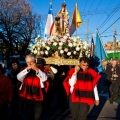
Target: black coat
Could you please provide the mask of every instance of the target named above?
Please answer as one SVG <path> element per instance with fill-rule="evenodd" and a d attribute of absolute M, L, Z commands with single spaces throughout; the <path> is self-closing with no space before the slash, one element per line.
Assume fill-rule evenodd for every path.
<path fill-rule="evenodd" d="M 112 73 L 111 68 L 112 70 L 112 65 L 110 64 L 106 67 L 105 74 L 107 75 L 107 79 L 110 81 L 111 81 Z M 116 73 L 118 76 L 116 81 L 120 84 L 120 66 L 116 65 Z"/>

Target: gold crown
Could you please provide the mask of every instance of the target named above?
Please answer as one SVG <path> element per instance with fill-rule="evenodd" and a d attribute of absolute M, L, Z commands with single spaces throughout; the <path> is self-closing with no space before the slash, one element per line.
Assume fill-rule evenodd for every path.
<path fill-rule="evenodd" d="M 64 3 L 63 2 L 62 7 L 66 7 L 66 4 Z"/>

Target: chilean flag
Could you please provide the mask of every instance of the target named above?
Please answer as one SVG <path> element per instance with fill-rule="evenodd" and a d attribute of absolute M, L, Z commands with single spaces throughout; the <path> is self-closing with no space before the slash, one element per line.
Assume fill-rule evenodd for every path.
<path fill-rule="evenodd" d="M 52 3 L 50 3 L 50 6 L 47 19 L 44 32 L 44 35 L 50 35 L 51 28 L 53 25 L 53 16 L 52 7 Z"/>

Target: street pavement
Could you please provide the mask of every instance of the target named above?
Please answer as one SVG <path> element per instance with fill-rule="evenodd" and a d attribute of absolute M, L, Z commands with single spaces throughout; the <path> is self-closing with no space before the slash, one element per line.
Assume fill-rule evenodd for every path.
<path fill-rule="evenodd" d="M 87 120 L 120 120 L 120 105 L 116 102 L 115 102 L 112 104 L 109 103 L 108 98 L 108 90 L 106 85 L 105 82 L 102 82 L 98 84 L 98 90 L 100 98 L 100 102 L 99 106 L 94 106 L 96 105 L 91 106 L 89 111 L 88 118 Z M 66 108 L 64 110 L 60 109 L 57 107 L 56 107 L 55 103 L 51 103 L 54 104 L 50 106 L 52 106 L 52 109 L 50 111 L 46 112 L 43 113 L 43 117 L 42 117 L 43 119 L 41 120 L 72 120 L 72 118 L 71 114 L 69 110 L 68 103 L 68 101 L 66 101 Z M 27 120 L 26 115 L 26 111 L 24 111 L 20 117 L 20 119 L 18 120 Z"/>

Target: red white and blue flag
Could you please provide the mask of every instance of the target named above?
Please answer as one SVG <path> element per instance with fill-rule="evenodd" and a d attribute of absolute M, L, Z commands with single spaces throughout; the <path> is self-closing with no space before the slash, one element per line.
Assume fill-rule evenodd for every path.
<path fill-rule="evenodd" d="M 52 7 L 52 3 L 50 3 L 50 7 L 48 13 L 47 19 L 44 32 L 44 35 L 50 35 L 50 32 L 52 28 L 53 24 L 53 16 Z"/>

